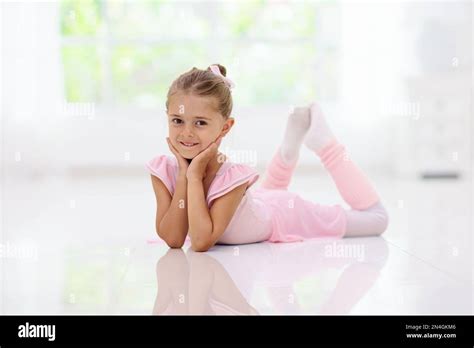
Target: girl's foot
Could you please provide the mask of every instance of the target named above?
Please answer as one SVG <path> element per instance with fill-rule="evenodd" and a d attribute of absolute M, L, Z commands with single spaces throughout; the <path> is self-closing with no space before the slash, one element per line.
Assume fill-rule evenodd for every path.
<path fill-rule="evenodd" d="M 290 165 L 295 163 L 299 156 L 299 151 L 305 135 L 309 128 L 310 124 L 310 114 L 309 105 L 304 107 L 295 107 L 294 109 L 288 118 L 284 138 L 281 147 L 281 152 L 282 158 L 286 164 Z"/>
<path fill-rule="evenodd" d="M 314 102 L 310 106 L 310 114 L 311 122 L 309 130 L 304 142 L 305 146 L 306 146 L 311 150 L 317 152 L 321 150 L 326 145 L 331 142 L 335 138 L 329 126 L 326 121 L 325 117 L 318 103 Z"/>

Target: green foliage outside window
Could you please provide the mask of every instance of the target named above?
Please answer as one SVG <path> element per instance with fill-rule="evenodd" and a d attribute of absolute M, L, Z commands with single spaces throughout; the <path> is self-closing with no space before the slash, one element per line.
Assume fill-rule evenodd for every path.
<path fill-rule="evenodd" d="M 209 2 L 155 1 L 127 1 L 63 0 L 60 9 L 60 23 L 65 94 L 69 102 L 82 102 L 110 103 L 148 107 L 161 107 L 169 86 L 175 77 L 193 67 L 206 68 L 209 64 L 218 63 L 225 65 L 228 70 L 228 76 L 236 82 L 234 93 L 235 102 L 247 105 L 274 103 L 290 103 L 313 98 L 319 93 L 314 79 L 315 59 L 320 56 L 323 49 L 317 45 L 317 18 L 318 8 L 327 4 L 311 1 L 275 2 L 262 0 L 256 1 L 213 1 Z"/>

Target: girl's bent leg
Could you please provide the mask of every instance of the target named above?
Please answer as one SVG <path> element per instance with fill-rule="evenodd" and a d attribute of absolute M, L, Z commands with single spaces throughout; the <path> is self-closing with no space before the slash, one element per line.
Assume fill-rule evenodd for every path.
<path fill-rule="evenodd" d="M 371 183 L 358 166 L 346 155 L 344 146 L 339 143 L 335 138 L 330 143 L 317 153 L 336 184 L 338 190 L 345 201 L 353 210 L 346 210 L 346 216 L 347 220 L 345 237 L 377 236 L 383 233 L 387 229 L 388 223 L 388 214 L 381 202 L 379 196 Z"/>
<path fill-rule="evenodd" d="M 345 236 L 368 236 L 379 235 L 386 230 L 388 223 L 388 215 L 384 207 L 380 202 L 380 198 L 370 181 L 356 164 L 348 157 L 344 146 L 339 142 L 332 132 L 318 103 L 312 103 L 310 110 L 310 126 L 304 142 L 307 147 L 319 156 L 324 166 L 328 171 L 336 185 L 336 186 L 344 201 L 353 209 L 345 212 L 347 219 Z"/>
<path fill-rule="evenodd" d="M 268 189 L 274 189 L 287 190 L 294 170 L 298 161 L 300 148 L 304 137 L 310 125 L 310 111 L 308 107 L 295 107 L 288 118 L 284 136 L 281 144 L 277 150 L 266 170 L 266 174 L 261 186 Z"/>
<path fill-rule="evenodd" d="M 322 111 L 318 103 L 314 102 L 311 106 L 310 110 L 311 120 L 311 125 L 309 131 L 305 140 L 305 144 L 308 148 L 319 156 L 323 164 L 330 174 L 334 181 L 342 197 L 353 209 L 362 210 L 368 208 L 378 202 L 379 198 L 375 190 L 368 179 L 363 173 L 347 155 L 344 146 L 340 144 L 330 128 Z"/>

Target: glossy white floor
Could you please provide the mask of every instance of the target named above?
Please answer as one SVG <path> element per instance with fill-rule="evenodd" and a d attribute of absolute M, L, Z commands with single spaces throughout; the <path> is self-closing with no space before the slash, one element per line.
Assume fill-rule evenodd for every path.
<path fill-rule="evenodd" d="M 187 244 L 182 250 L 169 250 L 165 244 L 156 241 L 154 230 L 155 203 L 149 178 L 145 172 L 142 176 L 108 177 L 76 173 L 76 175 L 46 179 L 20 179 L 15 176 L 4 177 L 1 291 L 1 313 L 6 314 L 143 314 L 157 313 L 201 314 L 222 313 L 291 314 L 463 314 L 473 313 L 472 208 L 472 188 L 468 179 L 457 181 L 405 181 L 372 176 L 390 214 L 390 229 L 381 237 L 334 240 L 317 240 L 300 243 L 279 244 L 265 243 L 237 246 L 217 246 L 207 253 L 194 253 Z M 328 204 L 342 203 L 333 184 L 325 173 L 310 176 L 297 172 L 290 188 L 307 198 Z"/>

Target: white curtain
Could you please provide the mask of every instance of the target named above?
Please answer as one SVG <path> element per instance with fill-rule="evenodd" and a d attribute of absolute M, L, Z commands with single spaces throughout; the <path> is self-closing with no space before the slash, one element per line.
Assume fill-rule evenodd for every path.
<path fill-rule="evenodd" d="M 61 148 L 60 113 L 62 100 L 61 71 L 60 66 L 58 6 L 57 2 L 4 2 L 0 5 L 2 10 L 1 64 L 2 70 L 2 142 L 3 146 L 2 163 L 5 167 L 4 174 L 14 173 L 21 175 L 33 170 L 40 174 L 44 165 L 55 167 L 55 151 Z"/>

